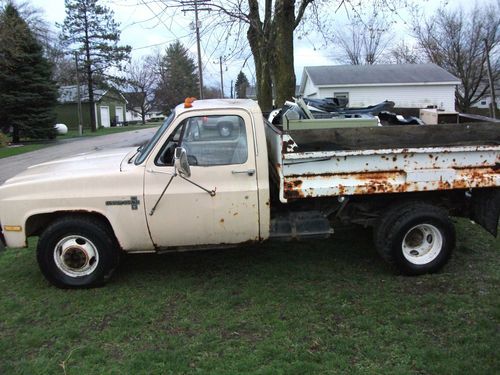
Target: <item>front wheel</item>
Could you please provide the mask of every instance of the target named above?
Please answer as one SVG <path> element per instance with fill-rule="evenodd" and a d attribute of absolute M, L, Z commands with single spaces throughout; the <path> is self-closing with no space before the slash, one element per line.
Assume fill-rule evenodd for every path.
<path fill-rule="evenodd" d="M 107 281 L 118 264 L 119 252 L 113 235 L 104 222 L 88 217 L 66 217 L 53 222 L 40 236 L 37 249 L 37 259 L 41 270 L 46 279 L 54 285 L 61 288 L 88 288 L 102 285 Z"/>
<path fill-rule="evenodd" d="M 387 212 L 382 218 L 375 230 L 375 242 L 378 251 L 385 260 L 394 265 L 403 273 L 407 275 L 418 275 L 437 272 L 448 262 L 455 246 L 455 229 L 445 210 L 429 204 L 416 202 L 401 206 Z"/>

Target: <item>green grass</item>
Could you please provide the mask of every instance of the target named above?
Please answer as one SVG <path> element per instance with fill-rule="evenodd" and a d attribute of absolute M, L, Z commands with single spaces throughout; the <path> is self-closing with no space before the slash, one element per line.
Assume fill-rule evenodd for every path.
<path fill-rule="evenodd" d="M 57 144 L 57 140 L 61 140 L 80 137 L 77 130 L 69 130 L 66 135 L 59 135 L 55 141 L 30 141 L 26 144 L 14 147 L 0 147 L 0 159 L 25 153 L 37 150 L 45 147 L 52 146 Z M 95 132 L 85 129 L 83 137 L 89 137 L 100 136 L 148 128 L 161 125 L 161 122 L 152 122 L 145 125 L 136 125 L 123 127 L 101 128 Z"/>
<path fill-rule="evenodd" d="M 63 374 L 63 362 L 67 374 L 311 374 L 492 374 L 500 372 L 500 291 L 500 243 L 477 226 L 462 220 L 457 225 L 459 241 L 454 257 L 440 274 L 411 278 L 398 276 L 377 257 L 370 242 L 370 233 L 361 231 L 338 233 L 332 240 L 297 243 L 277 243 L 241 249 L 166 255 L 127 256 L 108 285 L 99 289 L 74 291 L 57 289 L 48 285 L 37 269 L 33 242 L 28 249 L 8 250 L 0 255 L 0 374 Z"/>
<path fill-rule="evenodd" d="M 161 125 L 161 122 L 149 122 L 144 125 L 132 125 L 120 127 L 100 128 L 95 132 L 91 132 L 90 129 L 84 129 L 83 136 L 88 137 L 99 136 L 118 133 L 135 130 L 143 129 L 157 126 Z M 56 139 L 66 139 L 80 137 L 78 131 L 74 129 L 70 129 L 66 135 L 59 135 Z"/>
<path fill-rule="evenodd" d="M 30 144 L 14 147 L 0 147 L 0 159 L 3 158 L 17 155 L 37 150 L 41 149 L 48 146 L 52 145 L 54 143 L 30 143 Z"/>

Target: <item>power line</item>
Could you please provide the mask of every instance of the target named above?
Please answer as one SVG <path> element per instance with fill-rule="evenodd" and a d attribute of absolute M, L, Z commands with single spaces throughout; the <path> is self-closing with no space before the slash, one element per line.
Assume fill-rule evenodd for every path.
<path fill-rule="evenodd" d="M 194 26 L 196 35 L 196 39 L 198 59 L 199 86 L 199 93 L 200 99 L 203 99 L 203 75 L 202 70 L 203 70 L 201 58 L 200 35 L 200 24 L 198 16 L 198 12 L 203 11 L 209 11 L 212 9 L 208 6 L 211 0 L 185 0 L 180 2 L 183 6 L 182 12 L 194 11 L 195 17 L 195 22 Z"/>
<path fill-rule="evenodd" d="M 164 13 L 168 7 L 164 7 L 166 8 L 158 15 L 156 15 L 157 20 L 158 18 L 159 23 L 162 23 L 172 34 L 175 38 L 179 39 L 177 35 L 173 32 L 169 26 L 167 25 L 166 24 L 161 17 L 161 13 Z M 157 14 L 155 12 L 149 5 L 145 0 L 141 0 L 141 1 L 153 14 Z"/>
<path fill-rule="evenodd" d="M 180 39 L 182 39 L 186 37 L 188 37 L 192 34 L 187 34 L 185 35 L 184 35 L 179 38 L 177 38 L 166 41 L 153 44 L 139 47 L 132 48 L 132 50 L 139 50 L 148 48 L 155 47 L 170 43 L 174 42 Z"/>

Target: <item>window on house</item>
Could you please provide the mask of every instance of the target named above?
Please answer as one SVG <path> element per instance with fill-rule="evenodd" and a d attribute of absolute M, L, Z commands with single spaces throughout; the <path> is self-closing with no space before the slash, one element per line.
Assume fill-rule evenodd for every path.
<path fill-rule="evenodd" d="M 349 103 L 349 93 L 347 92 L 334 92 L 333 95 L 334 99 L 337 99 L 338 104 L 341 106 L 347 106 Z"/>
<path fill-rule="evenodd" d="M 482 100 L 480 103 L 482 104 L 480 105 L 487 105 L 487 104 L 486 100 Z"/>

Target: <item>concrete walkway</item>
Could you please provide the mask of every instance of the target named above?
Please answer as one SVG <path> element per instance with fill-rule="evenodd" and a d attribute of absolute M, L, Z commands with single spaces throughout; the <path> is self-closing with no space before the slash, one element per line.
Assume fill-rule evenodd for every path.
<path fill-rule="evenodd" d="M 150 139 L 157 129 L 156 127 L 95 137 L 75 138 L 61 141 L 54 145 L 42 149 L 19 155 L 0 159 L 0 184 L 29 167 L 29 166 L 86 152 L 108 148 L 114 148 L 135 146 L 139 146 L 146 142 Z"/>

